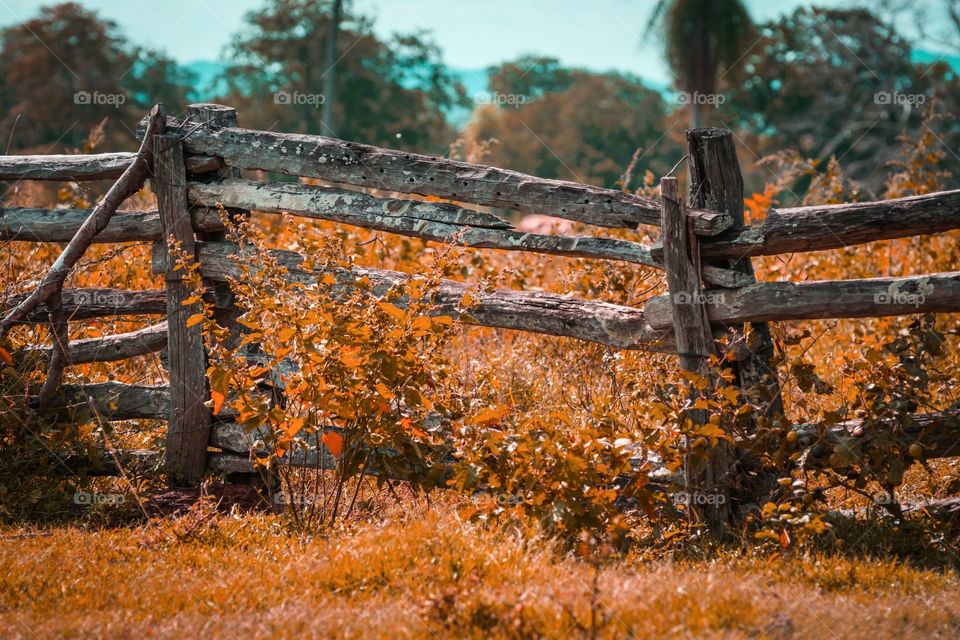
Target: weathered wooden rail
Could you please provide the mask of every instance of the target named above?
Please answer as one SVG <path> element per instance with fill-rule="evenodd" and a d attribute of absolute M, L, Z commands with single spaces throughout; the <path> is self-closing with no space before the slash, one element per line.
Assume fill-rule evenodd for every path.
<path fill-rule="evenodd" d="M 815 282 L 756 282 L 749 257 L 819 250 L 960 229 L 960 190 L 878 202 L 774 209 L 758 224 L 744 225 L 742 180 L 730 132 L 714 129 L 688 131 L 693 198 L 684 204 L 672 179 L 664 181 L 662 202 L 590 185 L 544 179 L 498 168 L 397 151 L 318 136 L 248 130 L 237 127 L 235 110 L 219 105 L 191 105 L 184 120 L 168 118 L 154 138 L 153 182 L 159 210 L 115 213 L 92 242 L 154 242 L 153 271 L 166 274 L 166 290 L 63 289 L 57 313 L 72 321 L 111 316 L 166 316 L 150 326 L 130 333 L 72 342 L 60 354 L 67 364 L 117 360 L 167 349 L 170 369 L 169 387 L 138 387 L 111 383 L 62 388 L 57 405 L 87 404 L 103 419 L 162 418 L 169 422 L 164 458 L 171 483 L 196 484 L 206 471 L 250 470 L 249 441 L 232 422 L 219 422 L 205 406 L 204 354 L 198 327 L 187 327 L 186 318 L 196 311 L 180 303 L 190 294 L 169 264 L 167 238 L 175 238 L 198 263 L 212 299 L 222 305 L 224 282 L 240 275 L 233 245 L 225 241 L 218 206 L 238 212 L 284 213 L 477 249 L 486 248 L 618 261 L 667 271 L 668 292 L 639 308 L 540 292 L 505 290 L 478 293 L 466 323 L 580 339 L 613 347 L 679 354 L 683 368 L 702 372 L 706 357 L 720 348 L 717 338 L 726 334 L 743 391 L 762 385 L 770 412 L 782 412 L 766 321 L 850 318 L 960 311 L 960 272 L 905 277 Z M 119 178 L 135 160 L 136 153 L 76 156 L 0 156 L 0 180 L 99 180 Z M 80 209 L 1 208 L 0 240 L 15 242 L 69 242 L 92 213 Z M 635 229 L 639 225 L 664 225 L 663 240 L 655 245 L 600 236 L 547 235 L 523 232 L 495 213 L 500 208 L 548 215 L 600 227 Z M 933 456 L 958 455 L 956 415 L 929 415 L 916 418 L 925 428 L 904 436 L 936 440 Z M 344 292 L 360 277 L 369 279 L 377 296 L 409 276 L 395 271 L 360 268 L 333 272 Z M 701 491 L 725 491 L 720 479 L 728 470 L 729 456 L 716 454 L 705 469 L 688 469 L 687 481 Z M 437 314 L 459 316 L 457 305 L 470 285 L 444 280 L 434 300 Z M 287 250 L 273 252 L 295 282 L 312 282 L 320 273 L 302 267 L 304 257 Z M 321 179 L 327 186 L 241 179 L 240 169 Z M 847 437 L 842 424 L 826 434 L 815 434 L 798 426 L 804 445 L 817 441 L 832 446 Z M 14 354 L 19 359 L 47 363 L 57 355 L 55 348 L 35 347 Z M 17 322 L 53 322 L 51 311 L 38 307 Z M 750 322 L 761 339 L 749 346 L 736 335 Z M 705 509 L 696 515 L 721 528 L 726 514 Z M 4 301 L 6 309 L 21 303 L 23 296 Z"/>

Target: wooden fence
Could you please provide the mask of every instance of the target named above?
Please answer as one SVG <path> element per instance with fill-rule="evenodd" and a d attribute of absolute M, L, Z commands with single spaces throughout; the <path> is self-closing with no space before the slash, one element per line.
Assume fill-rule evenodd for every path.
<path fill-rule="evenodd" d="M 200 273 L 218 293 L 219 313 L 227 322 L 233 313 L 226 279 L 240 274 L 230 255 L 238 248 L 225 241 L 217 204 L 235 211 L 281 212 L 461 246 L 604 259 L 665 269 L 669 292 L 638 308 L 541 292 L 498 290 L 482 293 L 465 321 L 477 325 L 569 337 L 623 349 L 638 349 L 679 354 L 682 367 L 701 372 L 719 334 L 742 336 L 743 323 L 752 323 L 751 341 L 734 339 L 727 348 L 733 351 L 739 383 L 744 390 L 763 389 L 769 412 L 782 412 L 776 373 L 771 367 L 772 344 L 766 321 L 870 317 L 960 311 L 960 271 L 907 277 L 805 282 L 756 282 L 749 257 L 829 249 L 960 228 L 960 190 L 879 202 L 773 209 L 760 224 L 744 225 L 742 179 L 731 133 L 717 128 L 688 131 L 690 198 L 683 204 L 674 178 L 663 178 L 661 203 L 612 189 L 536 177 L 498 168 L 392 150 L 320 136 L 239 129 L 235 110 L 221 105 L 190 105 L 184 119 L 162 118 L 156 127 L 146 118 L 139 131 L 144 141 L 140 154 L 0 157 L 1 180 L 123 180 L 141 160 L 149 160 L 159 211 L 111 214 L 92 242 L 155 241 L 154 269 L 167 277 L 165 290 L 62 289 L 56 314 L 35 304 L 13 320 L 17 322 L 69 322 L 109 316 L 166 316 L 166 321 L 131 333 L 76 341 L 60 348 L 62 364 L 116 360 L 167 349 L 170 386 L 150 387 L 105 383 L 63 389 L 72 402 L 89 403 L 105 419 L 160 418 L 169 420 L 164 463 L 174 484 L 196 484 L 205 472 L 249 471 L 251 436 L 232 423 L 213 417 L 206 405 L 205 356 L 199 326 L 187 327 L 186 319 L 198 310 L 181 302 L 192 293 L 167 259 L 167 238 L 174 238 L 200 264 Z M 70 243 L 98 210 L 0 209 L 0 240 Z M 640 225 L 663 226 L 662 241 L 653 246 L 600 236 L 545 235 L 520 231 L 498 216 L 466 205 L 548 215 L 601 227 L 635 229 Z M 687 483 L 700 489 L 712 489 L 729 463 L 729 453 L 718 449 L 706 467 L 688 469 Z M 380 293 L 407 276 L 393 270 L 360 269 L 336 274 L 344 285 L 365 275 Z M 350 189 L 241 179 L 241 169 L 321 179 Z M 454 316 L 467 285 L 446 280 L 437 295 L 435 313 Z M 952 426 L 921 433 L 941 443 L 930 455 L 960 455 Z M 293 278 L 308 281 L 319 274 L 302 266 L 304 257 L 288 251 L 274 252 Z M 465 205 L 371 195 L 358 189 L 442 198 Z M 952 416 L 919 416 L 922 424 L 956 423 Z M 5 301 L 4 308 L 21 309 L 29 295 Z M 848 424 L 817 439 L 840 440 Z M 39 350 L 48 362 L 58 357 L 56 346 Z M 710 521 L 726 517 L 723 513 L 700 513 Z M 134 451 L 122 459 L 149 456 Z"/>

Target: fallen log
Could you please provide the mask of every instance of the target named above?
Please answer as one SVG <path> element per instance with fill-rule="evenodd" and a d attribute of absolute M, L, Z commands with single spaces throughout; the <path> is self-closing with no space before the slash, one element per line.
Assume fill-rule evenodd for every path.
<path fill-rule="evenodd" d="M 288 183 L 265 183 L 243 180 L 230 180 L 222 183 L 189 183 L 188 196 L 192 204 L 214 207 L 220 204 L 227 207 L 278 213 L 288 212 L 292 214 L 389 232 L 431 241 L 451 243 L 461 246 L 541 253 L 553 255 L 615 260 L 662 268 L 662 264 L 651 257 L 649 248 L 638 243 L 610 238 L 545 235 L 518 231 L 505 221 L 495 216 L 449 204 L 380 198 L 357 192 Z M 712 284 L 730 288 L 742 286 L 753 281 L 734 271 L 710 266 L 703 268 L 703 278 Z"/>
<path fill-rule="evenodd" d="M 840 318 L 879 317 L 960 311 L 960 271 L 919 276 L 828 281 L 794 282 L 763 282 L 732 290 L 705 290 L 699 300 L 705 303 L 710 321 L 715 324 L 737 324 L 745 322 Z M 645 317 L 653 329 L 664 329 L 672 325 L 669 296 L 660 296 L 649 300 L 645 308 Z"/>
<path fill-rule="evenodd" d="M 526 213 L 539 213 L 605 227 L 635 228 L 640 224 L 660 225 L 659 203 L 626 192 L 567 181 L 540 178 L 504 169 L 365 145 L 322 136 L 280 133 L 234 128 L 197 128 L 176 119 L 168 119 L 168 127 L 189 130 L 183 142 L 187 152 L 222 157 L 229 167 L 270 171 L 374 189 L 432 196 L 484 206 L 506 208 Z M 689 211 L 697 234 L 715 235 L 732 225 L 731 218 L 727 214 L 697 209 Z"/>

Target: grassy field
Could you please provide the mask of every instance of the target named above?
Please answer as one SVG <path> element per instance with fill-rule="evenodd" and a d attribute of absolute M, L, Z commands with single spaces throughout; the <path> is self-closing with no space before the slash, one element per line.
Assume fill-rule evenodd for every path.
<path fill-rule="evenodd" d="M 599 565 L 581 561 L 536 534 L 460 523 L 452 505 L 436 505 L 351 522 L 321 537 L 292 534 L 281 516 L 255 513 L 222 514 L 196 507 L 180 517 L 109 528 L 70 525 L 37 530 L 6 528 L 0 530 L 0 636 L 7 638 L 87 637 L 134 638 L 148 637 L 547 638 L 954 638 L 960 633 L 960 577 L 953 569 L 921 569 L 901 561 L 846 557 L 839 553 L 720 552 L 709 561 L 627 554 Z"/>

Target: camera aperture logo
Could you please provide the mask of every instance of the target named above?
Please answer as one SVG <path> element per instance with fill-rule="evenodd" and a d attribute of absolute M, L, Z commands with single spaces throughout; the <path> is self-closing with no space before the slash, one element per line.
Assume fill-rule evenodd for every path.
<path fill-rule="evenodd" d="M 90 92 L 86 91 L 78 91 L 74 93 L 74 103 L 78 105 L 112 106 L 117 108 L 126 103 L 126 95 L 122 93 L 104 93 L 97 91 Z"/>
<path fill-rule="evenodd" d="M 309 106 L 317 109 L 325 103 L 325 96 L 320 93 L 308 93 L 297 91 L 278 91 L 273 94 L 274 104 L 289 106 Z"/>
<path fill-rule="evenodd" d="M 891 305 L 912 306 L 917 308 L 925 302 L 926 296 L 932 294 L 935 286 L 929 283 L 929 278 L 925 277 L 916 281 L 916 287 L 912 286 L 913 282 L 906 280 L 898 280 L 891 283 L 887 290 L 874 294 L 874 303 L 881 305 Z"/>

